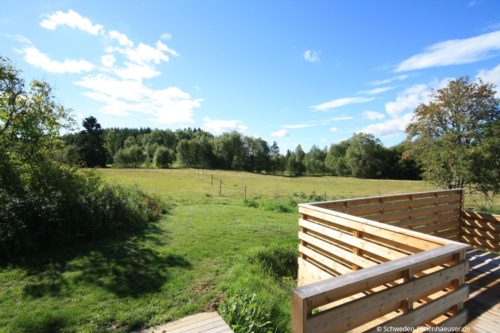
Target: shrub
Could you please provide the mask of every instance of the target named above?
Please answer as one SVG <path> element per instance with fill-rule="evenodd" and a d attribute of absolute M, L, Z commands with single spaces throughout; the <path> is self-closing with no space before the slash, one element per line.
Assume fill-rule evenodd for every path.
<path fill-rule="evenodd" d="M 297 202 L 293 199 L 289 198 L 285 200 L 281 199 L 270 199 L 260 200 L 249 198 L 251 199 L 244 199 L 243 204 L 246 207 L 258 208 L 266 211 L 270 211 L 284 213 L 290 213 L 295 211 L 297 206 Z"/>
<path fill-rule="evenodd" d="M 270 319 L 271 315 L 263 307 L 258 301 L 255 294 L 239 293 L 222 302 L 219 308 L 219 312 L 235 333 L 264 333 L 277 332 Z"/>
<path fill-rule="evenodd" d="M 140 227 L 158 218 L 165 210 L 165 206 L 159 199 L 134 188 L 127 188 L 105 184 L 94 174 L 77 170 L 50 162 L 41 164 L 22 174 L 13 172 L 17 181 L 16 186 L 9 186 L 4 182 L 0 183 L 0 218 L 0 257 L 7 257 L 70 244 L 76 240 L 89 240 L 109 233 L 114 230 Z"/>
<path fill-rule="evenodd" d="M 268 248 L 259 248 L 250 253 L 248 258 L 249 262 L 255 264 L 261 268 L 264 273 L 274 278 L 281 278 L 288 277 L 296 280 L 298 270 L 297 263 L 297 258 L 298 254 L 296 250 L 282 247 L 270 247 Z"/>
<path fill-rule="evenodd" d="M 157 167 L 164 168 L 169 168 L 171 164 L 175 161 L 175 154 L 172 150 L 167 148 L 163 146 L 158 146 L 155 151 L 154 154 L 154 162 Z"/>

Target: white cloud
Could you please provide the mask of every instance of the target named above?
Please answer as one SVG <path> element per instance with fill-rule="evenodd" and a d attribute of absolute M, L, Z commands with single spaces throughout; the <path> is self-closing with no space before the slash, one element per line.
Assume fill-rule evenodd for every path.
<path fill-rule="evenodd" d="M 325 111 L 336 108 L 352 104 L 363 103 L 368 102 L 374 100 L 374 97 L 345 97 L 347 98 L 342 98 L 336 99 L 317 105 L 310 107 L 315 110 L 320 111 Z"/>
<path fill-rule="evenodd" d="M 330 128 L 330 131 L 333 132 L 337 132 L 338 130 L 338 128 L 337 127 L 334 127 Z"/>
<path fill-rule="evenodd" d="M 86 32 L 93 35 L 97 35 L 103 29 L 102 25 L 97 24 L 93 24 L 88 18 L 82 16 L 73 10 L 69 10 L 68 12 L 56 11 L 55 13 L 48 15 L 48 17 L 41 21 L 40 25 L 45 29 L 54 30 L 61 25 L 66 25 L 72 28 L 76 28 Z"/>
<path fill-rule="evenodd" d="M 304 53 L 303 58 L 304 56 L 305 61 L 314 63 L 315 62 L 319 62 L 320 60 L 319 52 L 318 51 L 310 50 L 306 50 Z"/>
<path fill-rule="evenodd" d="M 115 60 L 116 60 L 114 56 L 110 54 L 105 55 L 101 56 L 101 63 L 106 67 L 113 67 L 114 63 L 115 65 Z"/>
<path fill-rule="evenodd" d="M 63 73 L 77 73 L 88 72 L 92 70 L 94 66 L 91 62 L 84 60 L 76 60 L 66 59 L 63 61 L 56 61 L 51 59 L 45 54 L 41 52 L 33 46 L 29 46 L 24 48 L 19 51 L 23 54 L 25 61 L 34 66 L 42 69 L 49 72 L 54 73 L 62 74 Z"/>
<path fill-rule="evenodd" d="M 478 74 L 477 77 L 482 79 L 485 82 L 492 83 L 495 85 L 496 91 L 496 97 L 500 99 L 500 64 L 495 67 L 489 70 L 482 69 Z"/>
<path fill-rule="evenodd" d="M 280 138 L 289 136 L 289 132 L 285 129 L 280 129 L 276 131 L 271 133 L 272 138 L 273 137 L 277 137 Z"/>
<path fill-rule="evenodd" d="M 157 49 L 163 51 L 167 52 L 175 56 L 179 56 L 179 54 L 174 50 L 168 47 L 167 45 L 160 41 L 157 41 L 156 46 Z"/>
<path fill-rule="evenodd" d="M 381 94 L 390 90 L 394 89 L 394 87 L 388 86 L 386 87 L 382 87 L 376 88 L 369 90 L 360 91 L 359 93 L 361 94 L 372 95 L 376 95 Z"/>
<path fill-rule="evenodd" d="M 386 103 L 385 107 L 387 112 L 390 116 L 394 117 L 407 111 L 411 111 L 417 107 L 421 103 L 427 102 L 431 94 L 431 90 L 429 86 L 425 84 L 415 84 L 397 95 L 396 100 Z"/>
<path fill-rule="evenodd" d="M 226 132 L 236 131 L 241 133 L 245 133 L 248 129 L 248 127 L 244 125 L 241 121 L 237 120 L 219 120 L 211 119 L 208 117 L 203 118 L 203 128 L 206 130 L 211 132 L 215 134 L 220 134 Z"/>
<path fill-rule="evenodd" d="M 431 46 L 422 52 L 411 57 L 398 64 L 396 68 L 396 72 L 408 71 L 433 67 L 453 65 L 470 63 L 485 59 L 497 55 L 500 48 L 500 30 L 480 35 L 471 38 L 450 40 L 438 43 Z"/>
<path fill-rule="evenodd" d="M 407 74 L 402 74 L 404 75 L 400 75 L 389 78 L 388 79 L 380 80 L 373 81 L 368 83 L 370 85 L 374 85 L 374 86 L 378 85 L 382 85 L 390 83 L 396 81 L 401 81 L 406 79 L 411 76 Z"/>
<path fill-rule="evenodd" d="M 312 123 L 305 123 L 303 124 L 295 124 L 281 126 L 284 128 L 289 129 L 298 129 L 312 127 L 316 125 Z"/>
<path fill-rule="evenodd" d="M 483 2 L 485 1 L 483 0 L 470 0 L 467 5 L 469 7 L 473 7 L 478 5 L 482 3 Z"/>
<path fill-rule="evenodd" d="M 380 120 L 386 117 L 385 116 L 385 115 L 381 113 L 374 111 L 366 111 L 364 112 L 363 113 L 363 117 L 364 119 L 375 120 Z"/>
<path fill-rule="evenodd" d="M 386 103 L 385 108 L 389 119 L 378 123 L 371 124 L 361 130 L 367 133 L 371 133 L 378 136 L 388 136 L 402 134 L 411 120 L 412 120 L 415 108 L 421 103 L 428 103 L 431 97 L 432 89 L 440 88 L 446 85 L 450 79 L 447 78 L 440 81 L 434 81 L 428 84 L 414 84 L 397 95 L 395 100 L 390 102 Z"/>
<path fill-rule="evenodd" d="M 88 97 L 104 104 L 100 112 L 116 115 L 127 115 L 133 112 L 143 113 L 151 116 L 150 120 L 157 122 L 159 124 L 187 124 L 193 122 L 193 110 L 201 106 L 202 99 L 194 99 L 187 93 L 176 87 L 171 87 L 160 89 L 152 89 L 146 86 L 139 80 L 126 80 L 118 78 L 114 78 L 103 74 L 98 74 L 84 77 L 74 83 L 88 90 L 83 94 Z"/>
<path fill-rule="evenodd" d="M 172 34 L 171 34 L 167 32 L 163 33 L 160 36 L 161 39 L 164 40 L 171 40 L 173 38 Z"/>
<path fill-rule="evenodd" d="M 410 112 L 396 118 L 390 119 L 383 122 L 369 125 L 362 130 L 362 132 L 369 133 L 379 136 L 385 137 L 386 136 L 397 135 L 403 133 L 411 120 L 413 116 L 413 112 Z"/>
<path fill-rule="evenodd" d="M 124 34 L 114 30 L 108 32 L 108 34 L 111 40 L 112 39 L 117 40 L 120 45 L 122 46 L 131 47 L 133 46 L 133 42 Z"/>

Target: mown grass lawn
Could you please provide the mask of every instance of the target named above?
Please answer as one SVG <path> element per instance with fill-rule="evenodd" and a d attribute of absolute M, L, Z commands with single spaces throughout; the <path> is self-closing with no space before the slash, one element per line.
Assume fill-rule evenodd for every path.
<path fill-rule="evenodd" d="M 326 192 L 328 198 L 349 197 L 431 190 L 433 186 L 422 182 L 402 181 L 368 180 L 332 177 L 315 177 L 293 178 L 267 176 L 238 172 L 207 171 L 200 173 L 195 170 L 116 170 L 108 169 L 99 171 L 108 182 L 136 185 L 149 192 L 153 192 L 175 205 L 171 213 L 143 230 L 124 232 L 87 244 L 40 254 L 0 267 L 0 332 L 125 332 L 167 322 L 195 312 L 214 310 L 221 301 L 229 295 L 255 292 L 262 307 L 272 312 L 273 323 L 278 326 L 280 332 L 289 330 L 290 310 L 289 303 L 293 280 L 268 275 L 248 258 L 257 249 L 279 247 L 292 250 L 297 248 L 297 213 L 282 213 L 252 208 L 243 206 L 244 186 L 247 186 L 247 196 L 261 200 L 279 200 L 291 197 L 300 198 L 300 193 L 322 195 Z M 222 179 L 222 197 L 218 195 L 217 179 Z M 211 180 L 212 173 L 215 177 L 214 186 Z"/>

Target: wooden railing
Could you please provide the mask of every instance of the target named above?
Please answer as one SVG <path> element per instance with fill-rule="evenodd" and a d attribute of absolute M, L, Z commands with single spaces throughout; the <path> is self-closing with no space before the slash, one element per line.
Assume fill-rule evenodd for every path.
<path fill-rule="evenodd" d="M 495 251 L 500 251 L 500 215 L 489 214 L 467 210 L 462 212 L 459 241 L 466 243 L 482 248 Z"/>
<path fill-rule="evenodd" d="M 463 190 L 445 190 L 438 191 L 414 193 L 394 195 L 331 201 L 312 203 L 311 205 L 341 212 L 360 217 L 364 217 L 374 221 L 382 222 L 428 234 L 430 234 L 449 239 L 458 240 L 460 223 L 460 212 L 462 208 L 462 204 Z"/>
<path fill-rule="evenodd" d="M 468 270 L 465 253 L 471 246 L 453 241 L 463 236 L 460 231 L 460 213 L 462 205 L 462 190 L 451 190 L 315 203 L 299 205 L 300 220 L 298 288 L 294 291 L 292 301 L 292 332 L 321 332 L 369 331 L 381 326 L 397 327 L 426 325 L 459 326 L 465 324 L 466 314 L 462 309 L 462 304 L 467 295 L 467 287 L 463 286 L 464 277 Z M 488 223 L 478 222 L 474 227 L 484 232 L 492 227 Z"/>
<path fill-rule="evenodd" d="M 468 263 L 464 258 L 468 245 L 456 244 L 446 245 L 392 261 L 336 277 L 305 285 L 294 290 L 292 298 L 292 332 L 297 333 L 310 332 L 321 333 L 377 331 L 378 327 L 416 327 L 427 324 L 445 327 L 458 327 L 466 323 L 466 313 L 463 309 L 463 301 L 468 297 L 468 287 L 464 285 L 464 277 L 468 270 Z"/>

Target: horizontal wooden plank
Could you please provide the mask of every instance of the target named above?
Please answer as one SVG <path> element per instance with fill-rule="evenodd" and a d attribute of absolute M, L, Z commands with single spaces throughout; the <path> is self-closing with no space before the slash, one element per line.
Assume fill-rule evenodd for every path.
<path fill-rule="evenodd" d="M 299 257 L 298 260 L 298 285 L 301 286 L 307 285 L 315 282 L 320 281 L 334 277 L 335 275 L 327 272 L 323 269 L 321 269 L 314 265 Z"/>
<path fill-rule="evenodd" d="M 394 281 L 402 277 L 405 270 L 412 268 L 417 272 L 452 260 L 454 255 L 462 251 L 470 249 L 469 245 L 458 243 L 454 243 L 416 254 L 404 258 L 398 259 L 361 270 L 353 272 L 333 278 L 300 287 L 294 290 L 300 297 L 309 299 L 310 305 L 312 308 L 321 306 L 337 300 L 380 285 L 389 282 Z"/>
<path fill-rule="evenodd" d="M 325 209 L 302 204 L 299 207 L 299 212 L 303 214 L 310 215 L 327 221 L 336 224 L 357 230 L 400 242 L 400 243 L 409 245 L 422 250 L 428 250 L 448 243 L 442 239 L 410 231 L 406 229 L 400 228 L 358 217 L 326 209 Z"/>
<path fill-rule="evenodd" d="M 447 285 L 454 280 L 464 276 L 468 270 L 468 262 L 464 261 L 456 265 L 411 281 L 385 290 L 320 313 L 311 317 L 306 323 L 306 329 L 316 333 L 326 333 L 345 332 L 351 329 L 397 309 L 401 306 L 402 301 L 416 294 L 425 293 L 426 290 L 435 289 Z"/>
<path fill-rule="evenodd" d="M 350 272 L 353 270 L 337 261 L 333 260 L 333 259 L 326 256 L 303 245 L 299 245 L 299 252 L 303 254 L 307 257 L 312 258 L 313 260 L 318 262 L 325 266 L 326 266 L 339 273 L 340 274 L 345 274 Z"/>
<path fill-rule="evenodd" d="M 467 320 L 467 311 L 463 310 L 458 313 L 452 317 L 445 321 L 439 324 L 437 327 L 442 328 L 453 328 L 462 327 L 466 324 Z"/>
<path fill-rule="evenodd" d="M 377 203 L 385 203 L 397 201 L 401 201 L 413 199 L 436 198 L 444 196 L 457 195 L 461 195 L 462 190 L 442 190 L 438 191 L 420 192 L 414 193 L 410 193 L 391 195 L 359 198 L 349 199 L 344 199 L 331 201 L 315 202 L 310 204 L 320 207 L 327 208 L 333 208 L 352 207 L 362 205 Z"/>
<path fill-rule="evenodd" d="M 429 207 L 434 207 L 442 205 L 451 204 L 461 205 L 461 196 L 454 194 L 448 196 L 427 198 L 418 200 L 407 200 L 392 202 L 378 202 L 370 204 L 366 204 L 353 206 L 347 206 L 347 207 L 340 205 L 338 207 L 341 211 L 358 216 L 365 216 L 373 214 L 385 214 L 390 212 L 403 211 L 420 208 Z M 328 207 L 331 209 L 335 207 Z"/>
<path fill-rule="evenodd" d="M 416 218 L 405 219 L 396 221 L 392 224 L 404 228 L 415 228 L 421 226 L 425 226 L 434 223 L 438 223 L 452 220 L 460 221 L 458 212 L 454 211 L 440 214 L 433 215 Z"/>
<path fill-rule="evenodd" d="M 403 314 L 389 321 L 385 322 L 379 326 L 371 330 L 365 331 L 370 333 L 381 332 L 378 327 L 393 328 L 399 328 L 393 332 L 403 332 L 402 328 L 411 326 L 415 327 L 423 325 L 436 317 L 460 302 L 464 301 L 468 297 L 469 291 L 468 286 L 464 286 L 420 307 Z"/>
<path fill-rule="evenodd" d="M 396 251 L 390 249 L 380 245 L 350 235 L 339 231 L 334 230 L 323 225 L 300 219 L 299 221 L 299 225 L 304 228 L 309 229 L 331 238 L 342 242 L 363 250 L 377 255 L 386 259 L 391 260 L 401 258 L 407 256 L 406 254 Z"/>
<path fill-rule="evenodd" d="M 319 248 L 333 256 L 341 258 L 344 260 L 363 268 L 371 267 L 377 264 L 373 262 L 357 255 L 347 251 L 339 247 L 325 241 L 312 236 L 303 232 L 299 232 L 299 239 L 314 246 Z"/>
<path fill-rule="evenodd" d="M 386 222 L 403 220 L 413 218 L 428 216 L 451 212 L 457 212 L 457 217 L 459 216 L 460 208 L 459 204 L 451 203 L 453 204 L 449 204 L 437 206 L 426 207 L 408 210 L 390 213 L 384 214 L 380 214 L 374 217 L 370 216 L 370 218 L 381 222 Z"/>

